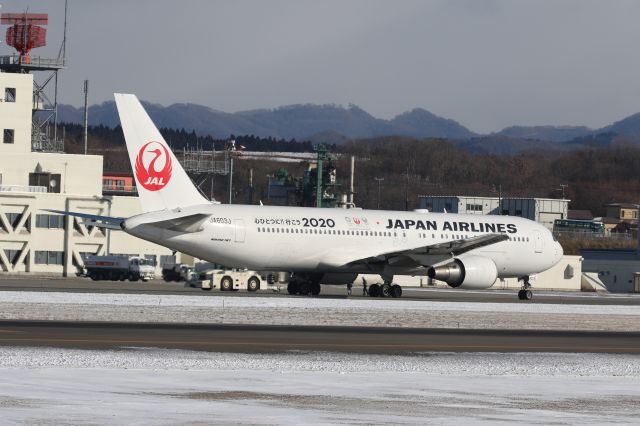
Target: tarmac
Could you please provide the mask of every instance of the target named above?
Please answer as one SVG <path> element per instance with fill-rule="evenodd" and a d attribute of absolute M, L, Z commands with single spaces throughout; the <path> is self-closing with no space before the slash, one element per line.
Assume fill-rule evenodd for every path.
<path fill-rule="evenodd" d="M 168 324 L 157 323 L 149 324 L 114 322 L 106 323 L 90 322 L 38 321 L 0 321 L 0 346 L 47 347 L 78 349 L 98 349 L 149 348 L 182 349 L 212 352 L 255 353 L 278 353 L 294 351 L 314 351 L 375 354 L 405 354 L 431 352 L 552 352 L 570 353 L 583 352 L 599 353 L 640 354 L 640 332 L 605 332 L 526 330 L 403 329 L 380 327 L 355 328 L 351 327 L 287 326 L 255 325 Z"/>
<path fill-rule="evenodd" d="M 183 283 L 155 280 L 148 282 L 92 281 L 88 278 L 72 277 L 6 277 L 0 277 L 0 291 L 49 291 L 82 293 L 154 294 L 185 295 L 208 297 L 302 297 L 287 295 L 286 286 L 282 286 L 280 292 L 264 289 L 254 293 L 244 291 L 222 292 L 218 290 L 204 291 L 198 288 L 186 287 Z M 493 303 L 518 303 L 517 292 L 508 290 L 474 290 L 404 287 L 401 299 L 373 298 L 366 297 L 373 300 L 415 300 Z M 521 303 L 609 305 L 640 305 L 640 295 L 569 292 L 553 292 L 534 289 L 534 298 L 530 301 L 525 301 Z M 316 298 L 347 298 L 345 286 L 323 285 L 321 294 Z M 351 298 L 363 298 L 361 286 L 354 286 Z"/>

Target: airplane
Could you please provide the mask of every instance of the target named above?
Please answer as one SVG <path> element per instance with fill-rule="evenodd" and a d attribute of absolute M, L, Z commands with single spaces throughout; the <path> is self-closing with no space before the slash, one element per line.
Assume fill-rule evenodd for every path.
<path fill-rule="evenodd" d="M 83 218 L 93 225 L 120 230 L 137 237 L 201 259 L 230 267 L 264 271 L 285 271 L 291 274 L 287 290 L 291 294 L 320 294 L 320 284 L 353 282 L 358 274 L 379 274 L 384 284 L 372 284 L 369 289 L 370 296 L 401 297 L 402 287 L 392 282 L 395 275 L 427 276 L 459 289 L 488 289 L 500 278 L 518 278 L 523 283 L 517 297 L 529 301 L 532 297 L 531 277 L 552 267 L 562 259 L 563 250 L 550 231 L 539 223 L 521 217 L 444 213 L 341 209 L 221 204 L 208 201 L 194 185 L 135 95 L 114 94 L 143 213 L 126 218 L 93 215 L 76 212 L 49 210 L 60 214 Z"/>

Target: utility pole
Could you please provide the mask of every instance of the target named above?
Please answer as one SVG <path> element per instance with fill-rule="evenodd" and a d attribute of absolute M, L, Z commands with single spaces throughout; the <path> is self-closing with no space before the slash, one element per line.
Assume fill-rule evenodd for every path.
<path fill-rule="evenodd" d="M 380 205 L 381 189 L 381 182 L 384 181 L 384 178 L 376 177 L 374 177 L 374 181 L 375 179 L 378 183 L 378 188 L 377 205 L 377 209 L 380 209 Z"/>
<path fill-rule="evenodd" d="M 230 162 L 229 179 L 229 204 L 232 204 L 233 198 L 233 154 L 235 150 L 235 147 L 236 141 L 232 139 L 229 143 L 228 152 Z"/>
<path fill-rule="evenodd" d="M 88 96 L 89 84 L 89 80 L 84 80 L 84 155 L 87 155 L 87 150 L 88 130 Z"/>
<path fill-rule="evenodd" d="M 249 205 L 253 204 L 253 168 L 250 168 L 249 171 L 249 179 L 248 198 L 248 203 Z"/>
<path fill-rule="evenodd" d="M 324 193 L 323 189 L 324 185 L 323 178 L 323 162 L 327 157 L 327 148 L 323 144 L 319 144 L 316 148 L 317 154 L 316 182 L 316 207 L 321 209 L 322 205 L 323 197 Z"/>
<path fill-rule="evenodd" d="M 560 189 L 562 192 L 562 198 L 564 201 L 565 197 L 565 190 L 568 186 L 568 184 L 560 184 L 559 187 L 560 185 Z"/>
<path fill-rule="evenodd" d="M 497 215 L 502 215 L 502 195 L 501 184 L 500 184 L 496 187 L 495 183 L 492 188 L 491 192 L 496 193 L 498 194 L 497 211 Z"/>
<path fill-rule="evenodd" d="M 405 211 L 408 211 L 409 209 L 409 169 L 407 166 L 406 173 L 405 193 Z"/>
<path fill-rule="evenodd" d="M 350 159 L 350 165 L 351 163 L 350 172 L 350 187 L 348 203 L 349 203 L 349 208 L 351 208 L 355 207 L 354 200 L 354 171 L 355 157 L 352 155 Z"/>

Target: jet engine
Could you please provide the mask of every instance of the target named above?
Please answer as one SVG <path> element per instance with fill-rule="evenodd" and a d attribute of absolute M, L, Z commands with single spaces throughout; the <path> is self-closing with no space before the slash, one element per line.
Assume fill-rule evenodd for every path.
<path fill-rule="evenodd" d="M 451 262 L 443 265 L 429 268 L 427 272 L 430 278 L 446 282 L 450 286 L 454 288 L 477 289 L 486 289 L 491 287 L 495 282 L 497 278 L 497 268 L 494 262 L 489 258 L 478 256 L 469 256 L 462 259 L 456 258 Z"/>

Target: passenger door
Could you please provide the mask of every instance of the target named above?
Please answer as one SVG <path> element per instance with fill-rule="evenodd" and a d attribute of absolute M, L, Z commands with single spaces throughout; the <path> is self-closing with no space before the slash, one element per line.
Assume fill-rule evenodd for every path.
<path fill-rule="evenodd" d="M 535 232 L 534 230 L 534 244 L 535 252 L 538 253 L 542 253 L 543 247 L 543 241 L 542 236 L 540 231 L 536 230 Z"/>
<path fill-rule="evenodd" d="M 244 243 L 245 241 L 245 233 L 246 233 L 244 221 L 243 219 L 236 219 L 234 220 L 235 228 L 235 240 L 233 240 L 237 243 Z"/>

